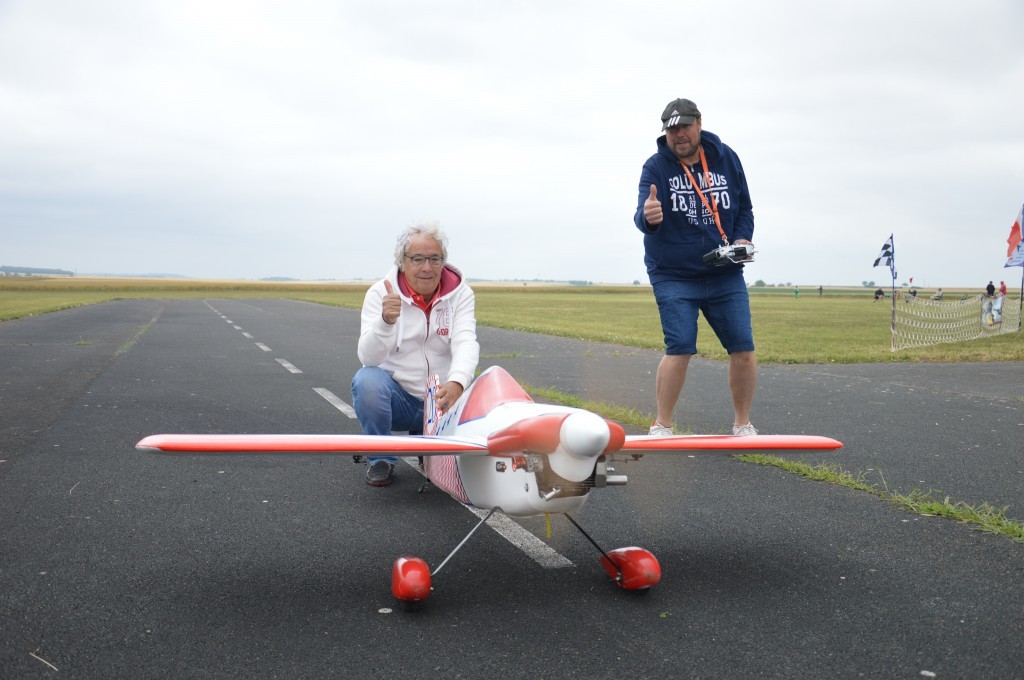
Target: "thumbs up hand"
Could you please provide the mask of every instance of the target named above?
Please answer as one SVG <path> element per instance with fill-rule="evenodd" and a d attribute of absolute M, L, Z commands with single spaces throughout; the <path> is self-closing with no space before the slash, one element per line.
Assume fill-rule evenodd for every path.
<path fill-rule="evenodd" d="M 382 317 L 386 324 L 392 325 L 397 321 L 401 313 L 401 299 L 398 293 L 396 293 L 390 281 L 386 279 L 384 281 L 386 292 L 382 299 Z"/>
<path fill-rule="evenodd" d="M 653 183 L 650 187 L 650 192 L 649 197 L 644 201 L 643 210 L 645 221 L 650 225 L 660 225 L 663 220 L 663 215 L 662 206 L 657 197 L 657 187 Z"/>

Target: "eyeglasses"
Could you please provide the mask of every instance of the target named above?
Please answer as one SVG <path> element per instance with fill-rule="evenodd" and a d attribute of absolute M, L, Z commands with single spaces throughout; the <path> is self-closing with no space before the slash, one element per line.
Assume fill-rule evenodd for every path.
<path fill-rule="evenodd" d="M 444 258 L 439 255 L 435 255 L 427 257 L 420 255 L 408 256 L 407 254 L 406 258 L 412 262 L 415 267 L 422 267 L 425 263 L 429 263 L 432 267 L 440 267 L 444 262 Z"/>

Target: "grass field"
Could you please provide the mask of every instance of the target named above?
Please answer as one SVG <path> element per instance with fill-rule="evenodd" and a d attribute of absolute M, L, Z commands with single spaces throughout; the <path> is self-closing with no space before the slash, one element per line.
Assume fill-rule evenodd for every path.
<path fill-rule="evenodd" d="M 760 363 L 807 363 L 1003 361 L 1024 361 L 1024 334 L 1015 333 L 972 341 L 890 352 L 890 300 L 873 303 L 869 288 L 832 288 L 819 298 L 815 290 L 806 290 L 796 299 L 788 288 L 751 288 L 751 301 L 755 338 Z M 490 326 L 657 349 L 663 346 L 656 305 L 649 286 L 570 287 L 475 284 L 478 323 Z M 283 298 L 358 309 L 368 284 L 238 282 L 164 279 L 72 278 L 61 279 L 0 277 L 0 321 L 118 299 L 131 298 Z M 726 355 L 702 319 L 698 352 L 712 359 L 724 359 Z M 958 292 L 946 290 L 948 297 Z"/>

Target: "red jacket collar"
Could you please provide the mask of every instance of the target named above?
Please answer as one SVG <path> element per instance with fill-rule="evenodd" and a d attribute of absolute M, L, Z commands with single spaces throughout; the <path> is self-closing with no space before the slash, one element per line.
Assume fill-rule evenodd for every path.
<path fill-rule="evenodd" d="M 400 290 L 402 294 L 412 299 L 413 304 L 427 312 L 441 296 L 448 294 L 456 288 L 461 281 L 461 277 L 446 266 L 442 271 L 441 279 L 438 287 L 430 296 L 423 296 L 412 290 L 407 281 L 404 272 L 399 272 L 397 277 Z"/>

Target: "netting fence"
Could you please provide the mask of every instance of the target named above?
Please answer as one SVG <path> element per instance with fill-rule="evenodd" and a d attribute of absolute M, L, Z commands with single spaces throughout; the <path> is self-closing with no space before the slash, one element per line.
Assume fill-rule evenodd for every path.
<path fill-rule="evenodd" d="M 970 340 L 1002 334 L 1019 332 L 1021 327 L 1021 308 L 1019 298 L 1001 295 L 994 297 L 981 294 L 958 300 L 925 298 L 897 292 L 893 318 L 892 351 L 915 347 Z"/>

